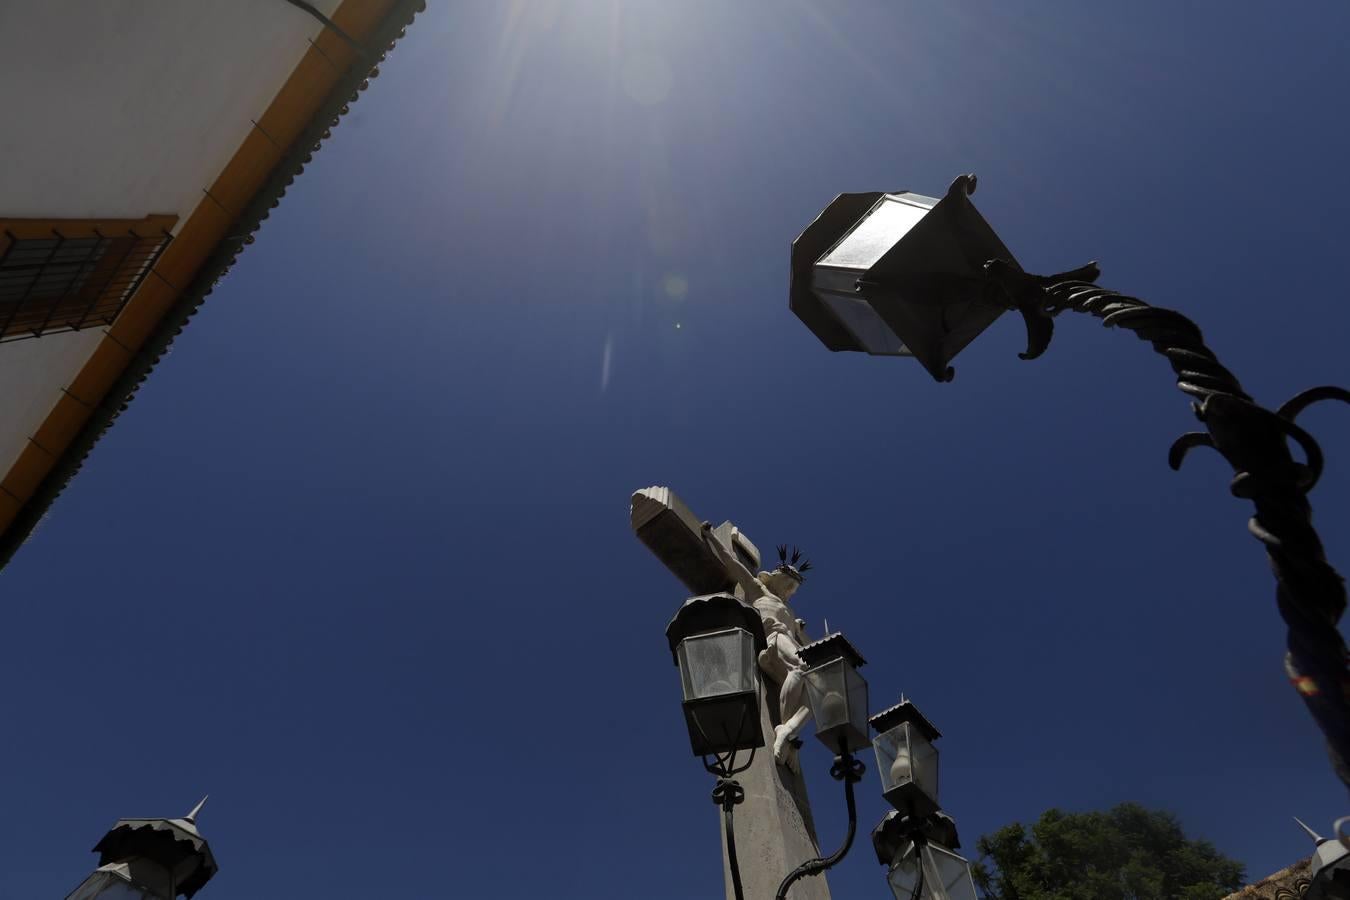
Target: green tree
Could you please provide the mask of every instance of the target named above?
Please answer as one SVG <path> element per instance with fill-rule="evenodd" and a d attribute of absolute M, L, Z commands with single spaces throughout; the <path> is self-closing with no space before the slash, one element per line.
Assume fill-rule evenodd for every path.
<path fill-rule="evenodd" d="M 1244 866 L 1220 853 L 1207 841 L 1187 839 L 1174 815 L 1126 802 L 1107 811 L 1068 814 L 1056 809 L 1047 810 L 1030 829 L 1015 822 L 979 839 L 976 846 L 982 860 L 975 868 L 976 882 L 989 900 L 1219 900 L 1241 887 Z"/>

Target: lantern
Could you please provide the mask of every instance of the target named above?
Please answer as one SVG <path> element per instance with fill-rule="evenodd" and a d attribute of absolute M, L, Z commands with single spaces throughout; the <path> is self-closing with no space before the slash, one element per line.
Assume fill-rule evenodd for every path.
<path fill-rule="evenodd" d="M 176 900 L 180 895 L 191 899 L 216 873 L 217 866 L 208 843 L 197 830 L 195 820 L 204 803 L 204 799 L 184 817 L 175 819 L 120 819 L 93 849 L 100 854 L 100 866 L 68 896 L 66 900 Z"/>
<path fill-rule="evenodd" d="M 808 668 L 804 676 L 808 699 L 816 724 L 816 735 L 831 751 L 840 755 L 866 747 L 869 743 L 867 683 L 856 670 L 866 662 L 861 655 L 842 634 L 834 633 L 820 640 L 801 647 L 797 655 Z"/>
<path fill-rule="evenodd" d="M 883 786 L 883 796 L 902 814 L 920 820 L 938 810 L 938 753 L 932 742 L 942 735 L 907 699 L 898 704 L 876 715 L 869 722 L 878 733 L 872 741 Z"/>
<path fill-rule="evenodd" d="M 910 192 L 841 194 L 792 244 L 790 308 L 829 349 L 916 357 L 939 382 L 951 379 L 950 360 L 1006 310 L 986 289 L 984 262 L 998 258 L 1015 265 L 1012 255 L 968 199 L 975 183 L 973 176 L 961 176 L 941 200 Z"/>
<path fill-rule="evenodd" d="M 765 645 L 762 623 L 753 608 L 728 594 L 711 594 L 688 599 L 666 629 L 666 635 L 680 673 L 683 695 L 683 707 L 693 752 L 696 756 L 716 755 L 764 746 L 759 709 L 757 654 Z"/>

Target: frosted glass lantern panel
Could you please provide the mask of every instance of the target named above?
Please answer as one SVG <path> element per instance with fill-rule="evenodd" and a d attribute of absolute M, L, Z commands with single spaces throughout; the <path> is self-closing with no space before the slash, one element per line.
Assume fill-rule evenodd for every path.
<path fill-rule="evenodd" d="M 897 900 L 914 900 L 916 889 L 919 885 L 919 861 L 915 846 L 909 842 L 896 857 L 887 873 L 888 884 Z"/>
<path fill-rule="evenodd" d="M 809 670 L 805 677 L 809 703 L 814 717 L 817 730 L 823 732 L 846 725 L 850 722 L 845 670 L 849 668 L 841 658 Z"/>
<path fill-rule="evenodd" d="M 850 749 L 865 749 L 870 742 L 868 685 L 855 668 L 850 667 L 847 674 L 847 689 L 851 731 L 861 736 L 861 744 Z"/>
<path fill-rule="evenodd" d="M 820 294 L 820 298 L 854 336 L 866 352 L 875 355 L 908 355 L 909 351 L 900 339 L 868 302 L 858 296 L 831 292 Z"/>
<path fill-rule="evenodd" d="M 895 788 L 911 782 L 936 803 L 938 792 L 938 766 L 937 751 L 912 722 L 904 722 L 874 738 L 878 768 L 883 784 L 883 792 L 888 792 Z"/>
<path fill-rule="evenodd" d="M 680 642 L 677 652 L 685 701 L 755 690 L 755 651 L 753 639 L 749 632 L 738 628 L 689 637 Z"/>
<path fill-rule="evenodd" d="M 908 843 L 898 855 L 888 871 L 888 884 L 897 900 L 978 900 L 969 864 L 965 859 L 937 845 L 928 844 L 917 850 L 914 844 Z"/>
<path fill-rule="evenodd" d="M 823 257 L 818 261 L 817 265 L 856 269 L 869 269 L 931 210 L 887 195 L 881 199 L 864 218 Z"/>
<path fill-rule="evenodd" d="M 839 752 L 841 740 L 848 751 L 864 749 L 869 744 L 867 683 L 854 667 L 841 658 L 809 669 L 805 677 L 808 699 L 814 718 L 817 736 L 835 752 Z"/>
<path fill-rule="evenodd" d="M 931 844 L 923 847 L 923 856 L 926 882 L 931 886 L 931 896 L 936 900 L 978 900 L 969 862 L 958 855 L 940 846 Z"/>

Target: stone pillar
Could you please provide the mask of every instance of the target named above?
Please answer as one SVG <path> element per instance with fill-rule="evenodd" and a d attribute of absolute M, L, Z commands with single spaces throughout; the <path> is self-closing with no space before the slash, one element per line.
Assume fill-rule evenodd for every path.
<path fill-rule="evenodd" d="M 803 776 L 775 763 L 771 751 L 773 726 L 777 719 L 777 686 L 764 680 L 761 685 L 761 726 L 766 736 L 766 746 L 759 749 L 750 768 L 735 777 L 745 790 L 745 801 L 734 809 L 734 826 L 738 860 L 744 896 L 748 900 L 773 900 L 780 884 L 787 874 L 803 862 L 820 855 Z M 831 900 L 826 875 L 801 878 L 792 886 L 788 900 Z M 723 853 L 725 893 L 727 900 L 735 899 L 723 838 Z M 717 808 L 716 815 L 720 829 L 722 812 Z"/>
<path fill-rule="evenodd" d="M 773 900 L 780 883 L 795 867 L 819 854 L 803 776 L 776 764 L 771 753 L 773 726 L 779 722 L 778 703 L 779 686 L 761 678 L 761 724 L 767 745 L 757 750 L 752 767 L 734 777 L 745 790 L 745 799 L 733 812 L 738 861 L 745 900 Z M 700 537 L 701 520 L 667 487 L 657 486 L 636 492 L 632 497 L 631 524 L 636 536 L 696 595 L 733 590 L 731 579 Z M 753 571 L 760 563 L 758 549 L 730 522 L 725 522 L 712 533 Z M 796 881 L 788 900 L 831 900 L 824 874 Z M 723 860 L 727 900 L 734 900 L 734 895 L 723 837 Z M 715 810 L 718 831 L 723 833 L 721 808 Z"/>

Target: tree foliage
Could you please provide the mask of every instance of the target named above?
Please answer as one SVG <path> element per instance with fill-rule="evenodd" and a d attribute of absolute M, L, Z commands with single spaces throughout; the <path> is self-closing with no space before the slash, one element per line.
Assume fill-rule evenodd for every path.
<path fill-rule="evenodd" d="M 1068 814 L 1056 809 L 1047 810 L 1030 829 L 1015 822 L 979 839 L 976 846 L 983 860 L 976 867 L 976 882 L 989 900 L 1219 900 L 1241 887 L 1244 866 L 1220 853 L 1207 841 L 1187 839 L 1174 815 L 1126 802 L 1107 811 Z"/>

